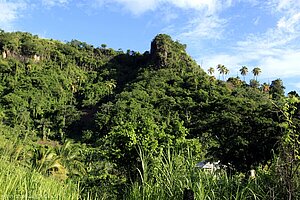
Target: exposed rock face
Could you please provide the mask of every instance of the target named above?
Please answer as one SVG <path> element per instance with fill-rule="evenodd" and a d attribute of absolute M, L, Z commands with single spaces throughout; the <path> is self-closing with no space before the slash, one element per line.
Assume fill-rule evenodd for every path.
<path fill-rule="evenodd" d="M 167 65 L 168 55 L 168 43 L 169 43 L 173 42 L 170 36 L 162 34 L 158 34 L 154 39 L 151 44 L 151 50 L 150 52 L 155 63 L 158 67 L 164 67 Z"/>
<path fill-rule="evenodd" d="M 173 41 L 171 37 L 169 35 L 163 34 L 158 34 L 154 39 L 151 44 L 151 52 L 150 50 L 151 57 L 156 67 L 161 68 L 169 67 L 173 68 L 176 67 L 189 65 L 193 62 L 187 54 L 185 50 L 187 45 L 181 44 L 177 41 Z"/>

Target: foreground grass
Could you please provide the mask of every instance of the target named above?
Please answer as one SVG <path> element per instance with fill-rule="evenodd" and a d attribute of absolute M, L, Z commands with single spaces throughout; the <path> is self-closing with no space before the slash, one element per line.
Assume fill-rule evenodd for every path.
<path fill-rule="evenodd" d="M 52 176 L 45 176 L 39 173 L 32 168 L 28 154 L 28 150 L 29 146 L 22 145 L 28 143 L 25 139 L 21 140 L 16 137 L 8 139 L 2 134 L 0 134 L 0 199 L 46 199 L 64 199 L 68 200 L 75 199 L 79 199 L 80 190 L 78 184 L 73 183 L 70 181 L 62 181 Z M 2 127 L 0 131 L 3 131 Z"/>
<path fill-rule="evenodd" d="M 37 172 L 33 172 L 15 163 L 12 163 L 1 158 L 0 163 L 0 198 L 3 199 L 66 199 L 79 199 L 79 191 L 78 186 L 70 182 L 62 182 L 58 181 L 53 178 L 49 177 L 45 177 Z"/>
<path fill-rule="evenodd" d="M 256 169 L 257 175 L 255 179 L 250 178 L 243 174 L 230 175 L 224 171 L 219 171 L 215 173 L 206 172 L 199 169 L 195 168 L 196 163 L 193 156 L 188 150 L 180 151 L 167 150 L 162 156 L 153 156 L 149 153 L 140 152 L 140 166 L 137 170 L 138 178 L 127 186 L 125 190 L 118 190 L 117 194 L 111 194 L 115 190 L 114 185 L 99 184 L 96 190 L 83 192 L 83 188 L 80 189 L 79 185 L 70 181 L 60 179 L 37 172 L 30 162 L 27 147 L 23 145 L 25 142 L 18 139 L 12 140 L 0 135 L 0 199 L 60 199 L 64 200 L 73 199 L 115 199 L 138 200 L 182 200 L 185 188 L 193 191 L 195 200 L 242 200 L 246 199 L 263 200 L 277 200 L 287 199 L 288 193 L 284 185 L 284 181 L 278 172 L 280 164 L 275 162 L 266 169 Z M 293 198 L 300 199 L 300 170 L 295 171 L 294 190 Z"/>
<path fill-rule="evenodd" d="M 276 175 L 274 169 L 257 169 L 257 174 L 256 178 L 251 178 L 244 174 L 229 175 L 224 171 L 212 173 L 195 168 L 195 164 L 192 159 L 192 155 L 185 156 L 177 152 L 168 151 L 162 158 L 149 158 L 152 156 L 141 154 L 141 167 L 138 169 L 140 176 L 139 180 L 134 182 L 129 186 L 124 198 L 130 200 L 164 200 L 168 199 L 177 200 L 182 200 L 185 188 L 193 190 L 194 194 L 195 200 L 246 200 L 244 199 L 262 200 L 279 199 L 277 200 L 287 199 L 287 193 L 284 188 L 280 177 Z M 299 191 L 296 195 L 296 199 L 300 199 Z"/>

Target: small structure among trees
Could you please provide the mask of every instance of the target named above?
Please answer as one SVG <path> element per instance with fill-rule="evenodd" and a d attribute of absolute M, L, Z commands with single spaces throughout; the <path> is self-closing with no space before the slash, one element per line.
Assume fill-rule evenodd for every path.
<path fill-rule="evenodd" d="M 198 162 L 196 165 L 197 168 L 206 170 L 207 171 L 214 172 L 214 171 L 219 169 L 221 168 L 220 161 L 214 162 L 204 161 L 200 161 L 202 162 Z"/>

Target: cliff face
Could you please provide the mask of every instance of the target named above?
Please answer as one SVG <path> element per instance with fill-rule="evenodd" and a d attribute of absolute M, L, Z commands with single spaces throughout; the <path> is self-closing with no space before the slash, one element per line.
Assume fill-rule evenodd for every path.
<path fill-rule="evenodd" d="M 170 48 L 173 41 L 172 41 L 170 37 L 166 35 L 160 34 L 155 37 L 151 44 L 151 48 L 150 52 L 152 56 L 152 58 L 154 62 L 159 68 L 164 67 L 168 64 L 168 57 L 170 57 L 171 56 L 167 54 L 170 53 Z"/>
<path fill-rule="evenodd" d="M 167 35 L 163 34 L 158 34 L 153 40 L 151 44 L 151 52 L 150 50 L 152 62 L 154 63 L 157 68 L 170 68 L 185 66 L 197 65 L 186 52 L 186 45 L 180 43 L 176 41 L 173 41 L 171 37 Z"/>

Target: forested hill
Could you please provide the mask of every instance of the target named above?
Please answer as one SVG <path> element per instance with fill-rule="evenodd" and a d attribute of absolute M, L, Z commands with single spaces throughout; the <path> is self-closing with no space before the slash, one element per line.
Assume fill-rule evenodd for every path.
<path fill-rule="evenodd" d="M 208 75 L 185 51 L 186 46 L 172 40 L 170 36 L 162 34 L 158 35 L 153 39 L 150 50 L 143 53 L 127 50 L 127 52 L 113 50 L 104 44 L 97 48 L 76 39 L 66 43 L 50 39 L 42 39 L 29 33 L 17 32 L 9 33 L 0 31 L 0 123 L 2 143 L 1 150 L 8 148 L 3 144 L 9 141 L 23 141 L 10 148 L 22 148 L 15 157 L 17 162 L 46 176 L 54 176 L 64 180 L 68 179 L 81 181 L 84 195 L 88 191 L 98 194 L 105 194 L 112 198 L 122 194 L 125 185 L 136 179 L 136 168 L 140 166 L 140 153 L 144 152 L 150 158 L 162 157 L 166 150 L 182 150 L 184 154 L 192 153 L 198 162 L 204 159 L 220 160 L 222 164 L 229 165 L 235 171 L 244 171 L 268 162 L 280 149 L 281 139 L 285 132 L 284 126 L 285 116 L 282 111 L 288 99 L 299 99 L 298 93 L 291 92 L 289 98 L 284 96 L 284 88 L 281 79 L 274 80 L 271 85 L 259 83 L 257 79 L 260 69 L 253 70 L 256 77 L 248 83 L 237 77 L 231 77 L 224 81 L 228 71 L 225 66 L 219 64 L 217 69 L 224 79 L 215 79 L 212 67 Z M 298 108 L 295 113 L 295 127 L 299 128 L 299 103 L 295 104 Z M 244 68 L 241 72 L 244 76 L 249 70 Z M 53 153 L 46 163 L 45 159 L 50 152 Z"/>

